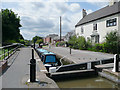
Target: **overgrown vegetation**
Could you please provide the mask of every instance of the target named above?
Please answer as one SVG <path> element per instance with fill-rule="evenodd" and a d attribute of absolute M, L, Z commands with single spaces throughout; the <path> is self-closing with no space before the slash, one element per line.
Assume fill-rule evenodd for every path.
<path fill-rule="evenodd" d="M 76 36 L 72 36 L 69 41 L 70 42 L 68 42 L 71 48 L 77 49 L 86 50 L 87 48 L 87 43 L 84 37 L 83 36 L 79 36 L 78 39 Z"/>
<path fill-rule="evenodd" d="M 111 53 L 115 53 L 114 54 L 119 52 L 120 54 L 120 50 L 118 50 L 120 47 L 120 42 L 119 43 L 118 45 L 118 41 L 120 41 L 120 38 L 120 37 L 116 31 L 111 31 L 113 32 L 108 33 L 105 38 L 105 42 L 103 43 L 96 44 L 92 44 L 90 40 L 86 41 L 84 37 L 80 36 L 77 38 L 76 36 L 72 36 L 69 41 L 70 42 L 68 42 L 71 48 L 83 50 L 87 50 L 99 52 Z"/>
<path fill-rule="evenodd" d="M 60 42 L 58 42 L 56 43 L 56 47 L 61 46 L 65 46 L 66 42 L 64 41 Z"/>

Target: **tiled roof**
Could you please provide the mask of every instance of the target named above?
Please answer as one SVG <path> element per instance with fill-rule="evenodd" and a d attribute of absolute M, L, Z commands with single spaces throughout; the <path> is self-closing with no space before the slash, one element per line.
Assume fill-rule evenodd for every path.
<path fill-rule="evenodd" d="M 109 16 L 119 13 L 120 13 L 120 2 L 116 2 L 115 4 L 111 6 L 107 6 L 99 10 L 87 15 L 78 22 L 75 26 L 76 27 L 87 23 L 93 21 L 103 18 Z"/>

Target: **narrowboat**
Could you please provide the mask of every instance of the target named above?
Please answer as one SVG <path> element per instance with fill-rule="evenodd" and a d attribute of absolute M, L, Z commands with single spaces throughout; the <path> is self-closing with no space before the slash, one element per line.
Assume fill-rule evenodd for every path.
<path fill-rule="evenodd" d="M 47 50 L 42 49 L 38 48 L 37 51 L 40 58 L 41 58 L 43 53 L 48 52 Z"/>
<path fill-rule="evenodd" d="M 61 65 L 60 61 L 58 60 L 57 59 L 55 54 L 51 52 L 46 52 L 42 54 L 41 61 L 43 61 L 44 66 L 46 67 L 49 72 L 49 68 L 52 67 L 56 67 L 56 68 Z"/>

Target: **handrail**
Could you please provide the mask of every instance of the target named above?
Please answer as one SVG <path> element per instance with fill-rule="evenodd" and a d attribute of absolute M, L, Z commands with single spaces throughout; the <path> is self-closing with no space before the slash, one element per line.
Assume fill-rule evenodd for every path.
<path fill-rule="evenodd" d="M 0 55 L 0 58 L 2 58 L 2 61 L 8 59 L 9 57 L 10 56 L 15 53 L 18 48 L 21 44 L 16 43 L 16 44 L 9 45 L 1 47 L 0 48 L 1 50 L 5 49 L 4 50 L 7 48 L 8 48 L 8 51 L 6 52 L 4 51 L 4 53 Z M 9 48 L 13 46 L 17 46 L 16 47 L 10 50 L 9 49 Z M 10 52 L 11 52 L 11 53 L 10 54 Z"/>

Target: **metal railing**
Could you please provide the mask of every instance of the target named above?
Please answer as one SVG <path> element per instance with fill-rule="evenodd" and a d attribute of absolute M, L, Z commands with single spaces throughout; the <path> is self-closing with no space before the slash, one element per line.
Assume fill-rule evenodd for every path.
<path fill-rule="evenodd" d="M 16 43 L 16 44 L 9 45 L 1 47 L 0 48 L 1 53 L 2 52 L 0 56 L 0 61 L 7 60 L 10 56 L 14 54 L 21 45 L 21 44 Z"/>

